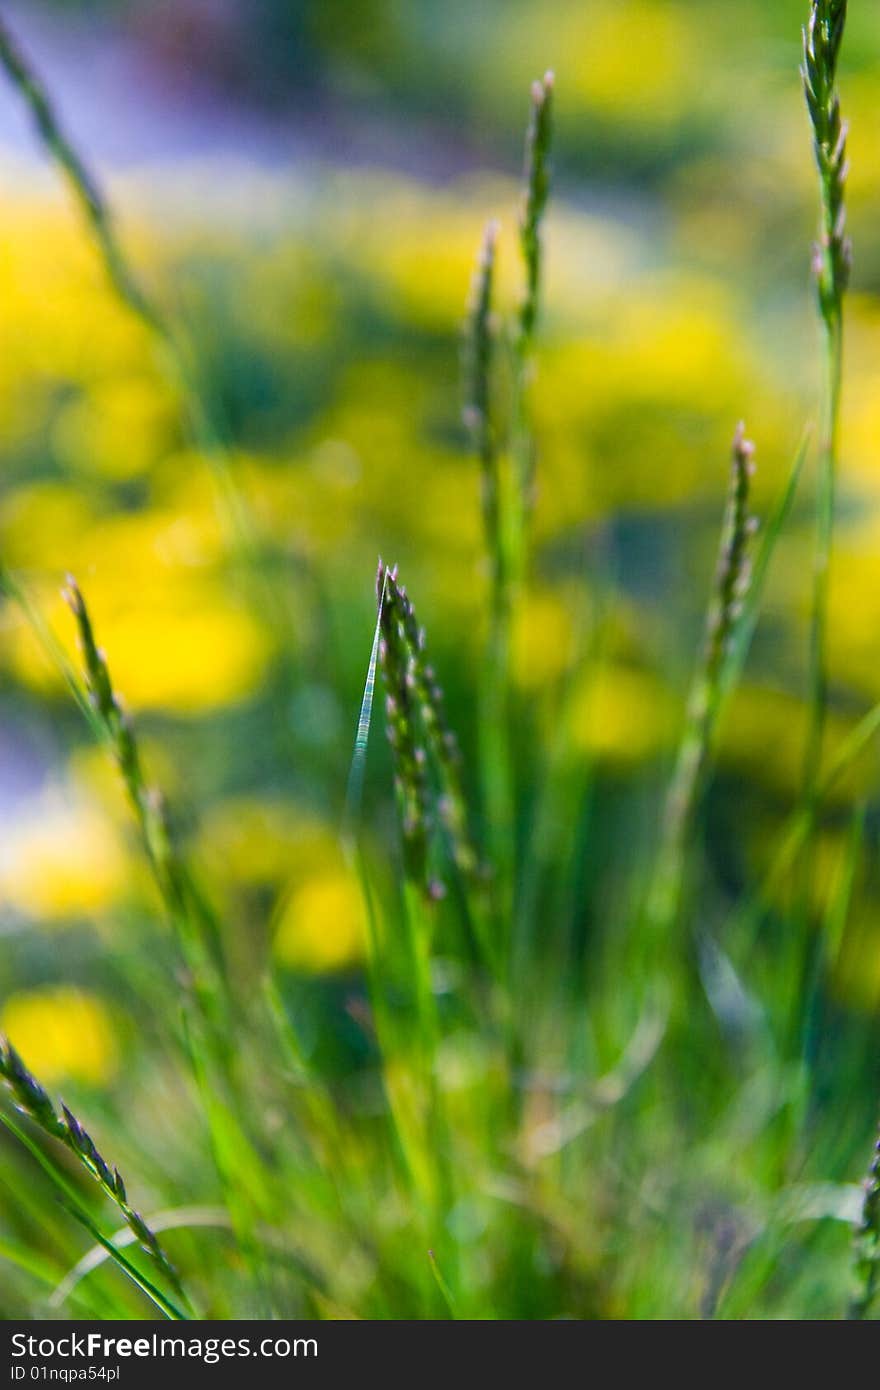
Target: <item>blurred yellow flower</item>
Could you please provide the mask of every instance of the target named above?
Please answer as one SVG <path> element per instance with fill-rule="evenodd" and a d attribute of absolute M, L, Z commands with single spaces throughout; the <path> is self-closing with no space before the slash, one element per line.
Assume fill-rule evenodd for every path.
<path fill-rule="evenodd" d="M 518 189 L 513 182 L 487 177 L 465 179 L 443 190 L 432 189 L 386 171 L 378 178 L 371 172 L 349 171 L 336 185 L 339 197 L 327 232 L 345 256 L 367 273 L 374 284 L 380 285 L 398 312 L 402 308 L 412 323 L 431 329 L 454 328 L 462 318 L 483 223 L 506 207 L 517 207 Z M 516 268 L 516 253 L 511 243 L 500 258 L 501 291 L 502 295 Z M 508 235 L 514 236 L 515 216 Z"/>
<path fill-rule="evenodd" d="M 616 0 L 613 5 L 584 4 L 581 0 L 565 0 L 554 5 L 512 7 L 495 40 L 498 60 L 488 67 L 497 69 L 499 82 L 519 81 L 522 86 L 535 77 L 536 54 L 556 68 L 559 84 L 566 97 L 559 120 L 583 119 L 584 108 L 605 114 L 616 123 L 663 129 L 692 106 L 700 90 L 697 75 L 702 70 L 696 50 L 697 31 L 681 8 L 667 0 Z"/>
<path fill-rule="evenodd" d="M 576 748 L 594 757 L 618 763 L 631 763 L 653 756 L 669 745 L 675 727 L 674 703 L 652 673 L 617 662 L 605 664 L 587 678 L 574 693 L 569 713 L 571 737 Z"/>
<path fill-rule="evenodd" d="M 118 898 L 126 886 L 126 854 L 115 827 L 93 805 L 54 789 L 20 809 L 4 828 L 0 843 L 0 901 L 27 917 L 53 921 L 92 916 Z"/>
<path fill-rule="evenodd" d="M 183 714 L 195 714 L 246 698 L 258 685 L 266 670 L 271 654 L 271 639 L 253 616 L 216 585 L 182 571 L 167 580 L 164 591 L 143 592 L 126 586 L 123 574 L 112 576 L 102 572 L 86 578 L 84 587 L 100 645 L 106 653 L 117 694 L 133 709 L 171 709 Z M 62 678 L 26 622 L 16 614 L 8 614 L 6 658 L 20 679 L 44 692 L 62 687 Z M 57 592 L 37 598 L 40 611 L 48 618 L 69 658 L 79 667 L 72 620 Z"/>
<path fill-rule="evenodd" d="M 875 1015 L 880 1004 L 880 929 L 874 902 L 863 902 L 854 904 L 847 921 L 836 960 L 833 964 L 832 979 L 835 994 L 850 1006 Z"/>
<path fill-rule="evenodd" d="M 131 478 L 148 470 L 173 439 L 179 411 L 159 380 L 142 374 L 115 377 L 97 384 L 93 389 L 69 402 L 61 411 L 54 427 L 53 442 L 60 457 L 74 469 L 83 473 L 98 472 L 117 479 Z"/>
<path fill-rule="evenodd" d="M 718 758 L 761 786 L 770 787 L 793 798 L 801 788 L 806 727 L 806 707 L 798 696 L 776 688 L 741 683 L 734 693 L 719 730 Z M 827 793 L 826 801 L 833 804 L 845 804 L 864 791 L 871 750 L 867 749 L 836 781 Z M 833 709 L 826 716 L 825 767 L 856 723 L 855 719 L 846 719 Z"/>
<path fill-rule="evenodd" d="M 4 558 L 7 564 L 29 569 L 51 565 L 60 572 L 75 567 L 77 539 L 90 529 L 95 519 L 95 507 L 83 494 L 82 490 L 68 483 L 54 481 L 35 483 L 21 487 L 4 499 L 0 517 Z"/>
<path fill-rule="evenodd" d="M 356 880 L 341 867 L 330 867 L 319 870 L 293 891 L 281 914 L 274 941 L 274 954 L 279 961 L 294 969 L 318 973 L 338 971 L 359 962 L 363 954 L 365 924 L 362 893 Z"/>
<path fill-rule="evenodd" d="M 574 619 L 571 600 L 549 591 L 534 591 L 525 595 L 515 614 L 511 647 L 511 666 L 514 679 L 525 690 L 536 690 L 558 679 L 567 670 L 572 658 L 574 643 Z"/>
<path fill-rule="evenodd" d="M 101 643 L 108 654 L 115 683 L 135 708 L 170 708 L 185 713 L 196 712 L 242 699 L 258 685 L 267 665 L 268 639 L 245 612 L 233 606 L 214 604 L 209 608 L 176 606 L 130 609 L 101 624 Z"/>
<path fill-rule="evenodd" d="M 336 842 L 328 826 L 294 803 L 269 798 L 233 797 L 211 806 L 202 819 L 199 843 L 200 854 L 211 864 L 212 877 L 219 876 L 237 885 L 283 886 L 336 854 Z"/>
<path fill-rule="evenodd" d="M 103 1084 L 113 1076 L 118 1062 L 116 1038 L 108 1010 L 98 998 L 67 986 L 51 986 L 15 993 L 7 999 L 0 1015 L 0 1024 L 29 1069 L 44 1083 L 51 1084 L 66 1080 L 74 1080 L 95 1085 Z"/>

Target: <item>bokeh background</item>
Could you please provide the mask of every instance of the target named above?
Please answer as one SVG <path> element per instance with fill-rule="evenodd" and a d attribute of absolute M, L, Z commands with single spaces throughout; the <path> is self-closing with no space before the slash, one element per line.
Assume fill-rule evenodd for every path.
<path fill-rule="evenodd" d="M 733 427 L 743 417 L 757 448 L 756 510 L 773 505 L 817 398 L 819 348 L 808 268 L 817 198 L 798 70 L 802 0 L 443 0 L 117 0 L 3 7 L 110 197 L 123 241 L 150 291 L 199 344 L 203 385 L 226 423 L 237 485 L 248 502 L 291 633 L 253 603 L 235 561 L 209 463 L 192 444 L 180 402 L 143 327 L 118 304 L 67 194 L 36 143 L 16 92 L 0 86 L 0 546 L 39 610 L 72 652 L 72 625 L 58 595 L 66 571 L 76 574 L 153 770 L 179 808 L 182 832 L 242 948 L 272 951 L 315 1039 L 345 1065 L 360 1044 L 353 1008 L 329 1007 L 359 987 L 360 900 L 340 861 L 337 835 L 372 629 L 376 556 L 398 561 L 426 629 L 468 755 L 487 580 L 481 547 L 478 476 L 460 420 L 459 335 L 474 257 L 486 218 L 501 218 L 501 307 L 516 306 L 518 185 L 530 79 L 552 67 L 557 81 L 555 184 L 546 231 L 547 281 L 534 409 L 539 452 L 536 575 L 515 630 L 514 667 L 522 706 L 524 805 L 531 754 L 567 682 L 571 748 L 597 769 L 589 813 L 569 829 L 595 884 L 575 927 L 583 935 L 619 893 L 655 830 L 657 797 L 680 722 L 712 568 Z M 0 1020 L 43 1080 L 107 1098 L 162 1062 L 162 1042 L 130 986 L 126 957 L 167 970 L 159 915 L 112 770 L 26 626 L 8 606 L 0 623 Z M 880 22 L 870 6 L 852 6 L 841 74 L 852 149 L 849 204 L 856 265 L 848 308 L 841 503 L 831 598 L 832 742 L 880 696 L 880 174 Z M 802 750 L 812 462 L 775 562 L 746 678 L 726 721 L 707 828 L 720 899 L 762 866 L 771 832 L 792 809 Z M 880 823 L 869 807 L 866 854 L 834 969 L 841 1013 L 870 1014 L 880 1002 L 880 931 L 874 851 Z M 877 783 L 871 756 L 847 780 L 820 839 L 818 893 L 839 866 L 852 799 Z M 365 797 L 376 835 L 394 843 L 388 758 L 380 739 L 371 748 Z M 580 673 L 584 624 L 603 641 L 601 675 Z"/>

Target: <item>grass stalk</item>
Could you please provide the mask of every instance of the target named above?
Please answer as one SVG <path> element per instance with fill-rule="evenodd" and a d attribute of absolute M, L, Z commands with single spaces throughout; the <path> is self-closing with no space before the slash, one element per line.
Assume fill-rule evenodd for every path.
<path fill-rule="evenodd" d="M 505 604 L 506 587 L 505 576 L 506 569 L 501 526 L 501 506 L 497 425 L 494 417 L 493 382 L 495 352 L 493 301 L 498 225 L 493 219 L 486 228 L 473 277 L 464 328 L 462 358 L 463 392 L 463 420 L 481 469 L 481 500 L 485 543 L 491 569 L 491 607 L 496 621 Z"/>
<path fill-rule="evenodd" d="M 149 1254 L 180 1297 L 187 1300 L 177 1272 L 165 1253 L 157 1237 L 137 1211 L 129 1203 L 125 1183 L 118 1169 L 109 1165 L 84 1127 L 65 1104 L 58 1113 L 47 1092 L 27 1068 L 8 1038 L 0 1033 L 0 1076 L 10 1092 L 16 1108 L 28 1117 L 48 1137 L 61 1143 L 96 1181 L 105 1195 L 115 1204 L 139 1245 Z"/>
<path fill-rule="evenodd" d="M 515 894 L 516 856 L 515 778 L 512 753 L 510 668 L 511 628 L 516 603 L 528 569 L 530 519 L 534 500 L 535 449 L 528 409 L 529 388 L 534 369 L 534 346 L 541 299 L 543 257 L 542 226 L 550 189 L 553 73 L 533 83 L 525 149 L 523 206 L 520 219 L 519 244 L 524 271 L 524 288 L 512 335 L 512 391 L 510 424 L 503 432 L 493 414 L 493 374 L 496 363 L 493 311 L 497 224 L 488 224 L 473 280 L 465 326 L 464 377 L 464 420 L 480 463 L 484 530 L 491 577 L 491 601 L 488 638 L 480 696 L 481 769 L 488 843 L 495 876 L 494 905 L 496 921 L 511 921 Z"/>
<path fill-rule="evenodd" d="M 445 718 L 442 693 L 433 670 L 425 660 L 425 636 L 405 589 L 399 584 L 397 570 L 380 563 L 377 579 L 381 632 L 378 657 L 386 690 L 386 726 L 393 757 L 404 870 L 403 908 L 410 948 L 411 982 L 416 1010 L 423 1124 L 421 1140 L 432 1171 L 427 1190 L 433 1239 L 450 1271 L 457 1267 L 455 1250 L 445 1230 L 455 1185 L 448 1155 L 448 1125 L 436 1068 L 440 1031 L 432 974 L 432 949 L 438 903 L 445 895 L 445 886 L 432 870 L 432 847 L 439 834 L 445 839 L 453 865 L 466 887 L 474 885 L 479 861 L 468 834 L 466 801 L 460 779 L 460 755 L 457 742 Z M 477 944 L 489 950 L 490 943 L 477 924 Z"/>
<path fill-rule="evenodd" d="M 809 19 L 803 35 L 804 56 L 802 75 L 819 179 L 820 205 L 820 230 L 812 260 L 822 332 L 823 394 L 817 494 L 813 590 L 809 644 L 808 693 L 809 709 L 804 761 L 803 802 L 809 807 L 814 799 L 821 766 L 828 691 L 827 652 L 828 595 L 838 468 L 843 346 L 843 303 L 851 269 L 851 243 L 845 231 L 846 213 L 844 197 L 848 164 L 846 152 L 847 125 L 841 118 L 837 72 L 847 13 L 847 0 L 811 0 Z"/>
<path fill-rule="evenodd" d="M 151 332 L 164 342 L 171 343 L 168 326 L 136 277 L 121 246 L 106 202 L 96 180 L 66 132 L 45 85 L 27 59 L 4 18 L 0 17 L 0 64 L 29 109 L 39 136 L 45 148 L 64 175 L 99 252 L 109 279 L 117 295 Z"/>
<path fill-rule="evenodd" d="M 512 902 L 514 802 L 509 685 L 511 594 L 507 515 L 510 491 L 502 466 L 500 431 L 495 415 L 494 385 L 497 353 L 493 300 L 498 223 L 491 222 L 486 229 L 472 282 L 464 333 L 463 368 L 464 404 L 463 419 L 480 467 L 481 504 L 490 589 L 487 645 L 479 699 L 479 734 L 480 766 L 487 839 L 496 876 L 495 894 L 500 917 Z"/>
<path fill-rule="evenodd" d="M 217 1037 L 227 1042 L 228 1006 L 224 1007 L 227 985 L 219 925 L 195 885 L 172 832 L 165 796 L 147 782 L 133 726 L 113 685 L 106 659 L 98 645 L 84 598 L 73 577 L 68 577 L 64 595 L 76 621 L 85 674 L 89 705 L 98 721 L 98 726 L 115 759 L 140 832 L 146 855 L 164 907 L 192 976 L 193 989 Z"/>
<path fill-rule="evenodd" d="M 239 1119 L 244 1099 L 238 1074 L 236 1013 L 229 984 L 220 924 L 195 881 L 173 834 L 167 804 L 161 792 L 147 782 L 134 728 L 114 688 L 107 661 L 96 640 L 85 600 L 75 581 L 69 576 L 64 594 L 76 621 L 85 672 L 88 702 L 118 766 L 139 829 L 147 860 L 185 965 L 194 1007 L 183 1015 L 186 1050 L 209 1129 L 212 1150 L 242 1250 L 257 1277 L 262 1283 L 262 1261 L 255 1232 L 257 1220 L 266 1215 L 267 1195 L 256 1153 Z"/>
<path fill-rule="evenodd" d="M 68 133 L 47 88 L 11 32 L 7 22 L 0 15 L 0 64 L 31 114 L 38 135 L 48 155 L 63 174 L 92 239 L 111 286 L 121 303 L 140 321 L 157 346 L 160 363 L 180 399 L 189 433 L 212 473 L 232 549 L 244 572 L 252 577 L 253 598 L 264 618 L 268 616 L 283 636 L 290 638 L 294 627 L 288 609 L 263 573 L 262 550 L 252 517 L 233 476 L 226 425 L 201 380 L 199 366 L 186 334 L 168 317 L 136 273 L 118 235 L 110 206 L 97 180 Z"/>
<path fill-rule="evenodd" d="M 112 288 L 124 306 L 137 317 L 158 344 L 163 362 L 182 394 L 194 437 L 214 470 L 221 475 L 228 473 L 222 429 L 204 400 L 192 362 L 183 341 L 153 297 L 146 291 L 119 239 L 109 204 L 96 178 L 70 137 L 46 86 L 5 22 L 0 16 L 0 64 L 26 104 L 44 149 L 63 175 L 90 234 Z M 224 498 L 239 541 L 249 547 L 248 526 L 230 478 L 223 477 Z"/>
<path fill-rule="evenodd" d="M 732 449 L 730 480 L 714 584 L 707 616 L 703 652 L 691 686 L 685 724 L 664 809 L 660 849 L 648 905 L 649 920 L 661 931 L 675 923 L 679 910 L 691 827 L 704 783 L 718 717 L 725 691 L 725 668 L 732 653 L 750 582 L 749 542 L 757 524 L 749 513 L 750 478 L 754 470 L 754 445 L 744 437 L 744 426 L 737 426 Z"/>
<path fill-rule="evenodd" d="M 527 566 L 529 521 L 534 504 L 535 444 L 529 417 L 528 394 L 534 370 L 534 353 L 543 277 L 543 245 L 542 226 L 550 191 L 554 74 L 549 71 L 532 85 L 530 117 L 526 135 L 523 208 L 521 216 L 519 241 L 525 276 L 525 282 L 514 339 L 515 362 L 512 449 L 515 471 L 511 547 L 512 583 L 521 583 Z"/>

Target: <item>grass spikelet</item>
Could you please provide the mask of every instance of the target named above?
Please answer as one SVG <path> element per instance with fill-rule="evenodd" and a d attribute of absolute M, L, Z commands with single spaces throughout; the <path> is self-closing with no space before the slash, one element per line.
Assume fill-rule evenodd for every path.
<path fill-rule="evenodd" d="M 254 568 L 258 559 L 252 521 L 231 474 L 226 428 L 216 404 L 207 397 L 189 341 L 142 285 L 117 235 L 110 207 L 97 179 L 67 133 L 47 89 L 4 21 L 0 16 L 0 65 L 24 100 L 46 152 L 63 173 L 92 238 L 111 285 L 121 302 L 141 321 L 157 343 L 163 367 L 182 398 L 182 404 L 193 439 L 213 471 L 234 546 L 245 563 Z"/>
<path fill-rule="evenodd" d="M 136 1210 L 129 1204 L 125 1184 L 118 1169 L 108 1164 L 81 1123 L 63 1102 L 59 1115 L 46 1091 L 29 1071 L 7 1037 L 0 1033 L 0 1075 L 10 1091 L 17 1109 L 27 1116 L 49 1137 L 63 1144 L 92 1176 L 120 1211 L 127 1225 L 143 1249 L 151 1255 L 178 1293 L 182 1294 L 179 1278 L 156 1236 Z"/>
<path fill-rule="evenodd" d="M 670 925 L 678 910 L 683 865 L 690 827 L 701 789 L 725 686 L 725 667 L 734 643 L 750 581 L 749 541 L 757 525 L 749 513 L 750 478 L 754 470 L 754 445 L 745 438 L 743 424 L 738 425 L 732 446 L 731 471 L 716 573 L 707 618 L 703 654 L 692 685 L 688 703 L 685 728 L 665 806 L 658 871 L 652 891 L 650 915 L 657 924 Z"/>
<path fill-rule="evenodd" d="M 389 694 L 389 736 L 397 755 L 401 740 L 415 741 L 415 780 L 410 788 L 413 807 L 425 797 L 425 755 L 430 762 L 441 790 L 436 806 L 436 819 L 445 831 L 454 864 L 467 885 L 485 885 L 486 874 L 469 832 L 467 802 L 461 776 L 462 759 L 458 740 L 446 717 L 443 692 L 432 665 L 427 661 L 425 632 L 418 622 L 413 605 L 404 588 L 398 583 L 396 566 L 391 570 L 380 562 L 377 590 L 386 594 L 382 620 L 383 642 L 380 653 Z M 422 824 L 427 831 L 433 822 L 431 808 L 423 805 Z"/>
<path fill-rule="evenodd" d="M 492 377 L 494 346 L 492 319 L 493 291 L 498 224 L 492 220 L 487 226 L 473 277 L 463 334 L 462 368 L 463 382 L 463 420 L 481 467 L 481 497 L 486 545 L 492 569 L 492 595 L 495 608 L 503 604 L 505 596 L 503 539 L 501 531 L 501 508 L 499 467 L 496 432 L 492 416 Z"/>
<path fill-rule="evenodd" d="M 850 1304 L 849 1316 L 853 1319 L 863 1319 L 869 1317 L 880 1286 L 880 1133 L 878 1133 L 865 1186 L 861 1217 L 855 1236 L 855 1270 L 860 1289 Z"/>
<path fill-rule="evenodd" d="M 511 520 L 511 563 L 513 584 L 521 583 L 528 565 L 528 525 L 534 502 L 536 449 L 531 427 L 528 398 L 532 375 L 536 328 L 540 306 L 543 257 L 542 226 L 550 190 L 550 157 L 552 133 L 553 72 L 532 84 L 530 117 L 526 136 L 523 203 L 519 239 L 525 279 L 514 340 L 515 372 L 511 440 L 514 475 L 513 514 Z"/>
<path fill-rule="evenodd" d="M 405 874 L 430 898 L 440 896 L 442 886 L 428 877 L 428 854 L 432 825 L 432 814 L 428 781 L 427 757 L 419 708 L 415 661 L 406 629 L 405 614 L 408 602 L 405 590 L 398 585 L 396 567 L 388 569 L 380 560 L 377 584 L 378 599 L 385 595 L 380 614 L 381 636 L 379 646 L 379 662 L 386 690 L 385 708 L 387 733 L 393 756 L 396 793 L 403 845 Z"/>
<path fill-rule="evenodd" d="M 554 78 L 550 71 L 532 85 L 524 164 L 524 190 L 518 237 L 525 282 L 516 318 L 509 331 L 510 403 L 507 419 L 501 424 L 492 417 L 491 377 L 494 355 L 492 312 L 496 230 L 492 223 L 487 231 L 473 280 L 465 327 L 464 376 L 465 421 L 481 466 L 484 527 L 492 581 L 492 602 L 484 673 L 480 693 L 480 747 L 481 771 L 491 856 L 496 873 L 495 899 L 507 918 L 512 913 L 514 877 L 515 774 L 512 751 L 510 654 L 512 617 L 529 567 L 529 522 L 534 503 L 535 448 L 528 401 L 542 278 L 542 226 L 549 195 Z"/>
<path fill-rule="evenodd" d="M 839 445 L 843 341 L 843 302 L 851 268 L 851 244 L 845 232 L 846 126 L 841 117 L 837 72 L 847 12 L 846 0 L 811 0 L 810 15 L 804 34 L 803 80 L 819 177 L 821 214 L 819 240 L 814 248 L 813 265 L 823 332 L 823 421 L 816 504 L 816 537 L 809 656 L 809 716 L 804 768 L 804 802 L 808 806 L 814 798 L 821 762 L 827 695 L 827 610 Z"/>
<path fill-rule="evenodd" d="M 533 340 L 539 307 L 542 260 L 541 226 L 550 191 L 550 154 L 552 138 L 552 115 L 554 74 L 548 71 L 543 78 L 534 82 L 531 91 L 531 113 L 526 138 L 524 182 L 525 186 L 524 203 L 520 226 L 520 246 L 525 267 L 526 283 L 519 313 L 519 349 L 527 353 Z"/>
<path fill-rule="evenodd" d="M 822 226 L 814 263 L 820 307 L 824 318 L 838 317 L 849 277 L 852 257 L 851 243 L 845 232 L 846 213 L 844 198 L 848 164 L 846 152 L 847 127 L 841 116 L 837 79 L 838 61 L 846 22 L 847 0 L 812 0 L 809 19 L 803 35 L 804 57 L 802 72 L 806 101 L 813 132 L 814 152 L 819 173 L 822 208 Z"/>

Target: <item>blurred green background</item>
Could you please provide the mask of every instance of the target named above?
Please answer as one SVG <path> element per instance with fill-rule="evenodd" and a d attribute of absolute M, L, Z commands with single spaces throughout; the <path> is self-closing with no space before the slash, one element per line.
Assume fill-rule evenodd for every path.
<path fill-rule="evenodd" d="M 227 424 L 236 479 L 253 512 L 273 582 L 290 598 L 292 652 L 247 600 L 206 460 L 198 455 L 147 334 L 114 300 L 86 234 L 31 136 L 16 94 L 0 83 L 0 546 L 71 653 L 73 628 L 58 595 L 66 570 L 76 574 L 153 769 L 183 813 L 182 830 L 242 947 L 274 952 L 313 1036 L 343 1073 L 359 1059 L 360 899 L 340 859 L 337 834 L 373 623 L 376 555 L 397 561 L 418 608 L 470 765 L 475 739 L 473 692 L 487 593 L 476 468 L 460 423 L 459 334 L 474 258 L 487 217 L 501 218 L 500 301 L 516 306 L 518 182 L 530 79 L 556 71 L 555 183 L 546 232 L 547 285 L 533 402 L 539 454 L 535 576 L 514 633 L 525 815 L 542 736 L 555 726 L 563 686 L 572 754 L 596 773 L 569 833 L 588 885 L 569 912 L 580 952 L 625 892 L 634 860 L 650 845 L 711 582 L 732 430 L 741 417 L 757 446 L 756 511 L 764 515 L 778 494 L 818 393 L 818 339 L 808 265 L 817 197 L 799 76 L 800 0 L 444 0 L 170 0 L 10 5 L 9 17 L 110 194 L 122 236 L 149 287 L 199 344 L 203 384 Z M 122 963 L 160 935 L 154 969 L 166 969 L 157 912 L 111 770 L 21 619 L 7 607 L 0 635 L 0 1020 L 37 1073 L 74 1095 L 111 1097 L 162 1056 Z M 880 697 L 880 175 L 880 21 L 870 5 L 852 5 L 841 76 L 850 128 L 849 224 L 856 249 L 848 326 L 841 499 L 831 598 L 832 742 Z M 706 823 L 710 918 L 766 860 L 769 833 L 791 809 L 801 770 L 812 463 L 775 562 L 745 681 L 727 717 Z M 866 854 L 832 973 L 840 1027 L 876 1015 L 880 997 L 876 810 L 868 808 Z M 827 892 L 842 861 L 851 804 L 877 781 L 873 756 L 847 779 L 821 833 L 816 894 Z M 388 755 L 380 738 L 371 747 L 365 796 L 376 841 L 395 849 Z M 581 666 L 586 630 L 601 637 L 602 667 Z M 874 1097 L 864 1090 L 851 1123 L 862 1134 Z"/>

